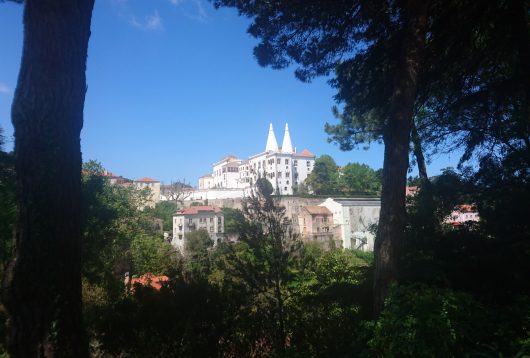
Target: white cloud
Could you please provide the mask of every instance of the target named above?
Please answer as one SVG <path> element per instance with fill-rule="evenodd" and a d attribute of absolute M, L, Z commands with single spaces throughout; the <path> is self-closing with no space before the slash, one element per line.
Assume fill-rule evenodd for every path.
<path fill-rule="evenodd" d="M 11 92 L 11 91 L 10 87 L 3 83 L 0 83 L 0 93 L 2 93 L 7 94 Z"/>
<path fill-rule="evenodd" d="M 175 5 L 176 6 L 177 6 L 183 3 L 186 0 L 169 0 L 171 4 Z"/>
<path fill-rule="evenodd" d="M 133 15 L 130 16 L 129 21 L 134 27 L 144 30 L 153 31 L 162 30 L 163 28 L 162 19 L 159 14 L 157 10 L 154 10 L 154 13 L 150 15 L 146 15 L 143 20 L 139 20 Z"/>

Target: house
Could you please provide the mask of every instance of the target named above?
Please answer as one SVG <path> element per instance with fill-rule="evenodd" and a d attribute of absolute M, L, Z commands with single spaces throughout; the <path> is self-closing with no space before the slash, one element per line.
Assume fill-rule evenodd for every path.
<path fill-rule="evenodd" d="M 375 237 L 373 230 L 378 223 L 381 204 L 380 199 L 376 198 L 327 198 L 320 206 L 326 207 L 332 214 L 333 224 L 338 226 L 339 237 L 342 242 L 342 247 L 349 249 L 356 249 L 364 251 L 373 251 Z"/>
<path fill-rule="evenodd" d="M 156 203 L 160 202 L 160 181 L 147 177 L 142 178 L 133 181 L 134 187 L 139 190 L 143 190 L 147 188 L 150 190 L 150 194 L 145 205 L 147 207 L 155 207 Z"/>
<path fill-rule="evenodd" d="M 242 197 L 249 192 L 259 178 L 266 178 L 272 185 L 275 191 L 282 195 L 291 195 L 295 193 L 297 187 L 304 181 L 314 168 L 315 155 L 306 149 L 298 153 L 292 143 L 288 125 L 286 123 L 282 146 L 279 148 L 272 124 L 270 124 L 265 150 L 246 159 L 242 160 L 233 155 L 227 156 L 220 161 L 213 164 L 212 174 L 203 176 L 199 180 L 199 188 L 193 197 L 198 198 L 218 199 L 232 197 Z"/>
<path fill-rule="evenodd" d="M 415 196 L 419 191 L 419 187 L 417 186 L 406 186 L 406 190 L 405 193 L 406 197 L 413 196 Z"/>
<path fill-rule="evenodd" d="M 337 236 L 341 234 L 337 231 L 338 226 L 333 224 L 333 214 L 327 207 L 321 206 L 314 206 L 310 205 L 308 206 L 303 206 L 300 211 L 297 219 L 298 231 L 302 240 L 307 241 L 316 241 L 326 248 L 334 239 L 341 245 L 341 241 Z"/>
<path fill-rule="evenodd" d="M 444 221 L 444 222 L 454 226 L 458 226 L 463 224 L 467 222 L 476 222 L 480 221 L 479 214 L 475 205 L 467 204 L 461 204 L 456 206 L 448 217 Z"/>
<path fill-rule="evenodd" d="M 207 231 L 210 237 L 215 244 L 224 239 L 224 217 L 220 208 L 213 206 L 193 206 L 177 211 L 173 216 L 173 235 L 172 244 L 182 252 L 184 251 L 186 239 L 186 235 L 198 229 L 203 229 Z"/>

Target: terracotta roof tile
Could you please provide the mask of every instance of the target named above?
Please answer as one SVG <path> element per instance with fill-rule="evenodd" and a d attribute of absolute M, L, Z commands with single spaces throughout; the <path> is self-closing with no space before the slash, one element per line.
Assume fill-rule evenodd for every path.
<path fill-rule="evenodd" d="M 304 206 L 303 208 L 307 211 L 312 215 L 332 215 L 331 211 L 327 208 L 323 206 Z"/>
<path fill-rule="evenodd" d="M 169 281 L 169 277 L 165 276 L 156 276 L 150 273 L 147 273 L 137 278 L 132 278 L 131 282 L 131 286 L 135 287 L 134 286 L 135 284 L 139 284 L 143 286 L 150 286 L 154 289 L 158 291 L 161 289 L 163 283 Z"/>
<path fill-rule="evenodd" d="M 160 181 L 147 177 L 142 178 L 135 181 L 137 182 L 158 182 Z"/>
<path fill-rule="evenodd" d="M 209 212 L 220 213 L 221 209 L 217 207 L 213 206 L 192 206 L 188 208 L 187 208 L 177 211 L 177 214 L 182 215 L 198 214 L 200 212 Z"/>
<path fill-rule="evenodd" d="M 294 153 L 295 156 L 304 157 L 315 157 L 315 155 L 308 150 L 306 149 L 305 148 L 302 152 L 298 153 Z"/>

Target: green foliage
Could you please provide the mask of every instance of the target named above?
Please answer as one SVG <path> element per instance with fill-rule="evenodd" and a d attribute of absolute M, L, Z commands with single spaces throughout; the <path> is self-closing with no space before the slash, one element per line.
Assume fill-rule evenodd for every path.
<path fill-rule="evenodd" d="M 225 207 L 222 210 L 224 218 L 224 230 L 226 234 L 238 234 L 242 229 L 245 222 L 245 218 L 242 212 L 238 209 L 234 209 Z"/>
<path fill-rule="evenodd" d="M 155 275 L 168 275 L 176 269 L 178 257 L 177 253 L 171 244 L 158 237 L 138 236 L 131 241 L 131 255 L 133 267 L 133 272 L 140 274 L 151 273 Z"/>
<path fill-rule="evenodd" d="M 373 196 L 380 195 L 381 189 L 381 183 L 375 171 L 365 164 L 353 163 L 349 163 L 341 169 L 341 175 L 339 176 L 338 185 L 339 191 L 347 196 L 359 195 L 368 196 Z"/>
<path fill-rule="evenodd" d="M 477 334 L 483 330 L 480 329 L 486 322 L 484 318 L 484 309 L 480 303 L 475 300 L 469 295 L 448 289 L 444 289 L 422 285 L 394 287 L 385 303 L 385 308 L 375 326 L 374 336 L 370 344 L 376 355 L 382 357 L 448 357 L 461 356 L 474 350 L 478 338 Z"/>
<path fill-rule="evenodd" d="M 141 211 L 146 199 L 146 192 L 137 190 L 129 186 L 111 185 L 106 177 L 102 176 L 104 169 L 99 162 L 89 161 L 83 165 L 82 192 L 83 196 L 82 219 L 83 236 L 82 247 L 82 274 L 89 284 L 95 284 L 103 287 L 105 292 L 112 297 L 120 296 L 123 291 L 123 275 L 128 271 L 131 275 L 144 274 L 143 270 L 159 272 L 167 272 L 174 261 L 174 256 L 170 245 L 155 237 L 152 223 L 153 219 L 149 214 L 149 210 Z"/>
<path fill-rule="evenodd" d="M 319 256 L 315 258 L 314 253 L 319 252 L 309 247 L 309 255 L 303 254 L 302 262 L 309 260 L 308 264 L 302 263 L 304 268 L 290 284 L 291 294 L 287 304 L 287 312 L 289 312 L 290 346 L 289 352 L 296 356 L 322 356 L 345 357 L 354 352 L 358 355 L 367 348 L 365 334 L 364 321 L 370 313 L 371 282 L 370 277 L 372 272 L 369 268 L 369 260 L 361 259 L 355 251 L 335 249 L 328 252 L 320 252 Z"/>
<path fill-rule="evenodd" d="M 206 229 L 199 229 L 186 234 L 185 241 L 184 255 L 185 260 L 184 267 L 192 276 L 194 280 L 206 279 L 207 276 L 210 269 L 209 252 L 210 249 L 214 244 Z"/>
<path fill-rule="evenodd" d="M 323 155 L 316 159 L 314 168 L 305 181 L 304 184 L 317 195 L 331 195 L 354 196 L 375 196 L 380 194 L 381 188 L 381 173 L 373 170 L 365 164 L 355 163 L 349 163 L 342 168 L 339 168 L 332 157 L 328 155 Z"/>
<path fill-rule="evenodd" d="M 338 167 L 332 157 L 328 155 L 323 155 L 315 160 L 314 168 L 305 181 L 305 184 L 308 185 L 313 192 L 318 195 L 329 195 L 336 194 L 337 190 Z"/>
<path fill-rule="evenodd" d="M 12 153 L 7 153 L 3 151 L 3 147 L 4 139 L 2 135 L 2 128 L 0 128 L 0 274 L 3 274 L 5 266 L 11 257 L 13 246 L 13 233 L 16 214 L 15 187 L 15 179 L 14 158 Z"/>
<path fill-rule="evenodd" d="M 172 231 L 173 214 L 177 211 L 177 204 L 173 201 L 159 201 L 154 208 L 145 208 L 146 214 L 155 218 L 163 220 L 163 231 Z"/>
<path fill-rule="evenodd" d="M 220 356 L 220 342 L 223 336 L 222 314 L 224 310 L 215 291 L 205 283 L 186 282 L 182 278 L 177 276 L 170 282 L 169 287 L 163 287 L 159 293 L 148 287 L 135 287 L 134 295 L 121 298 L 111 305 L 100 307 L 94 310 L 92 318 L 93 351 L 97 349 L 102 356 L 131 357 L 213 357 Z"/>

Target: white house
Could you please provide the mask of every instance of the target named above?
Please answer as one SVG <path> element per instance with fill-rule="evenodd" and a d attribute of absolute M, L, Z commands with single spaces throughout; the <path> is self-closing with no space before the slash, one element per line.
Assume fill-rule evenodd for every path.
<path fill-rule="evenodd" d="M 286 123 L 282 146 L 279 148 L 272 124 L 270 124 L 265 151 L 252 156 L 247 160 L 241 160 L 231 154 L 213 165 L 212 175 L 204 176 L 199 179 L 199 190 L 232 189 L 244 189 L 249 190 L 259 178 L 266 178 L 272 185 L 276 192 L 282 195 L 292 195 L 300 184 L 304 181 L 314 168 L 315 155 L 306 149 L 301 152 L 297 152 L 292 143 L 288 125 Z M 239 195 L 239 190 L 233 193 Z M 200 195 L 208 197 L 206 193 Z"/>
<path fill-rule="evenodd" d="M 184 251 L 186 239 L 186 235 L 196 230 L 203 229 L 207 231 L 210 237 L 215 244 L 224 238 L 224 217 L 220 208 L 213 206 L 193 206 L 177 211 L 173 217 L 173 235 L 172 244 L 182 252 Z"/>
<path fill-rule="evenodd" d="M 329 209 L 333 216 L 333 225 L 339 225 L 343 248 L 351 248 L 366 251 L 373 251 L 375 237 L 371 230 L 379 221 L 380 205 L 381 207 L 380 199 L 376 198 L 349 198 L 345 199 L 329 198 L 319 205 Z"/>

